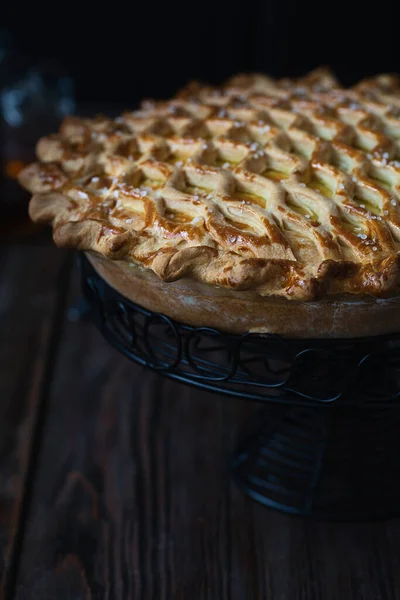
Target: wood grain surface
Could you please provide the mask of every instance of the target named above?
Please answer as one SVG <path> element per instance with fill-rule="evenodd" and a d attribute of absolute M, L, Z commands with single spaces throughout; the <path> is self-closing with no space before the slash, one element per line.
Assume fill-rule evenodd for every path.
<path fill-rule="evenodd" d="M 47 245 L 18 244 L 0 247 L 0 537 L 1 595 L 7 587 L 14 567 L 19 543 L 20 525 L 23 515 L 29 478 L 29 471 L 39 423 L 45 386 L 46 370 L 49 365 L 49 350 L 54 340 L 55 326 L 68 282 L 68 277 L 65 253 L 49 253 Z M 59 286 L 54 284 L 61 278 L 67 281 Z"/>
<path fill-rule="evenodd" d="M 57 278 L 62 260 L 54 249 L 10 248 L 15 266 L 2 263 L 0 281 L 12 280 L 13 290 L 24 290 L 18 302 L 21 309 L 28 295 L 42 298 L 43 306 L 22 319 L 15 307 L 16 299 L 5 304 L 7 345 L 1 336 L 2 436 L 1 471 L 2 481 L 2 546 L 8 555 L 13 531 L 21 530 L 13 561 L 13 574 L 6 597 L 28 600 L 104 599 L 113 600 L 394 600 L 400 598 L 400 519 L 381 523 L 324 523 L 286 516 L 258 505 L 242 495 L 231 481 L 227 467 L 238 431 L 254 411 L 253 405 L 195 390 L 164 379 L 133 364 L 109 347 L 90 323 L 69 321 L 66 315 L 55 324 L 54 311 L 60 316 L 60 297 L 65 293 Z M 43 262 L 46 255 L 50 270 L 27 276 L 23 268 L 24 258 Z M 75 271 L 66 304 L 72 306 L 80 295 Z M 18 415 L 7 421 L 6 397 L 19 405 Z M 21 486 L 29 491 L 22 519 L 15 507 L 23 496 Z M 27 351 L 29 337 L 42 344 Z M 31 416 L 44 401 L 40 420 Z M 19 481 L 12 494 L 4 494 L 13 481 Z M 32 445 L 32 423 L 39 440 Z M 57 330 L 56 344 L 50 330 L 53 326 Z M 43 385 L 49 388 L 43 402 Z M 28 456 L 27 447 L 36 455 Z"/>

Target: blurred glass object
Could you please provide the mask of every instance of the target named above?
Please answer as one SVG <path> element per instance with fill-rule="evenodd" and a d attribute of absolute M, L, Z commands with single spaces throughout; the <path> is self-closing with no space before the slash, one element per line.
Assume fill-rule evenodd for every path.
<path fill-rule="evenodd" d="M 36 128 L 40 128 L 57 120 L 74 110 L 72 82 L 70 78 L 61 72 L 56 65 L 50 63 L 36 65 L 30 68 L 23 64 L 19 66 L 19 71 L 14 72 L 10 81 L 5 83 L 1 93 L 1 113 L 6 124 L 11 127 L 20 127 L 25 124 Z"/>
<path fill-rule="evenodd" d="M 29 230 L 27 210 L 29 195 L 21 189 L 17 181 L 17 176 L 24 166 L 35 159 L 35 146 L 38 139 L 42 136 L 56 131 L 62 118 L 66 115 L 73 113 L 75 107 L 73 85 L 71 78 L 55 62 L 33 63 L 15 55 L 6 48 L 7 36 L 0 33 L 0 104 L 1 126 L 1 163 L 0 232 L 22 230 Z"/>

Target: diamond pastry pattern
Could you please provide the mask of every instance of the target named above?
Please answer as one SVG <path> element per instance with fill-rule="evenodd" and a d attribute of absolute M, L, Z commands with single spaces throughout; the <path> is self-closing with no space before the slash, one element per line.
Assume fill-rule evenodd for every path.
<path fill-rule="evenodd" d="M 139 111 L 123 113 L 119 118 L 65 119 L 58 134 L 41 139 L 37 146 L 38 161 L 25 169 L 19 179 L 33 194 L 29 210 L 33 220 L 52 223 L 56 244 L 98 251 L 111 259 L 122 259 L 151 269 L 167 282 L 188 276 L 207 283 L 239 289 L 254 289 L 261 294 L 308 300 L 324 294 L 352 293 L 382 296 L 395 291 L 399 280 L 400 219 L 400 84 L 394 76 L 381 75 L 344 90 L 329 72 L 320 69 L 301 79 L 276 81 L 262 75 L 243 75 L 235 77 L 219 88 L 191 84 L 168 102 L 145 101 Z"/>

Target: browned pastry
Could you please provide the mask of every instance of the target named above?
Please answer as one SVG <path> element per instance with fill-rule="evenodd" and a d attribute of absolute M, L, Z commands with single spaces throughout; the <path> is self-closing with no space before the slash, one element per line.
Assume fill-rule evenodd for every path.
<path fill-rule="evenodd" d="M 395 76 L 381 75 L 344 90 L 328 71 L 318 70 L 301 79 L 276 81 L 262 75 L 239 75 L 218 89 L 193 83 L 168 102 L 145 101 L 140 110 L 115 118 L 65 119 L 58 134 L 41 139 L 37 146 L 38 163 L 28 166 L 19 177 L 22 184 L 33 193 L 29 211 L 33 220 L 52 224 L 56 244 L 94 251 L 108 258 L 146 267 L 166 282 L 188 279 L 235 291 L 251 291 L 259 303 L 268 297 L 307 301 L 340 295 L 385 297 L 396 295 L 400 274 L 400 82 Z"/>
<path fill-rule="evenodd" d="M 314 301 L 301 302 L 275 296 L 263 297 L 252 291 L 239 291 L 210 285 L 188 278 L 170 282 L 164 282 L 151 271 L 122 260 L 109 260 L 101 255 L 90 252 L 88 258 L 98 273 L 113 287 L 130 300 L 150 310 L 164 314 L 180 322 L 197 327 L 207 326 L 231 333 L 260 333 L 271 332 L 292 338 L 343 338 L 369 336 L 398 332 L 400 328 L 400 296 L 387 298 L 361 297 L 354 295 L 342 295 L 337 298 L 327 297 Z"/>

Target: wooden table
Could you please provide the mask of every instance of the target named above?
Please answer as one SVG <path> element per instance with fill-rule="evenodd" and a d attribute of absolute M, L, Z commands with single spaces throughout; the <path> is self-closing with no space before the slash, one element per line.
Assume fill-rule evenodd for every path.
<path fill-rule="evenodd" d="M 2 560 L 2 598 L 53 600 L 109 599 L 172 600 L 349 600 L 388 600 L 400 598 L 400 520 L 367 524 L 333 524 L 293 518 L 265 508 L 244 497 L 230 480 L 227 464 L 238 429 L 256 408 L 239 400 L 226 399 L 174 383 L 134 365 L 107 345 L 90 323 L 68 319 L 68 309 L 79 297 L 78 278 L 72 254 L 53 248 L 46 237 L 0 246 L 0 556 Z"/>

